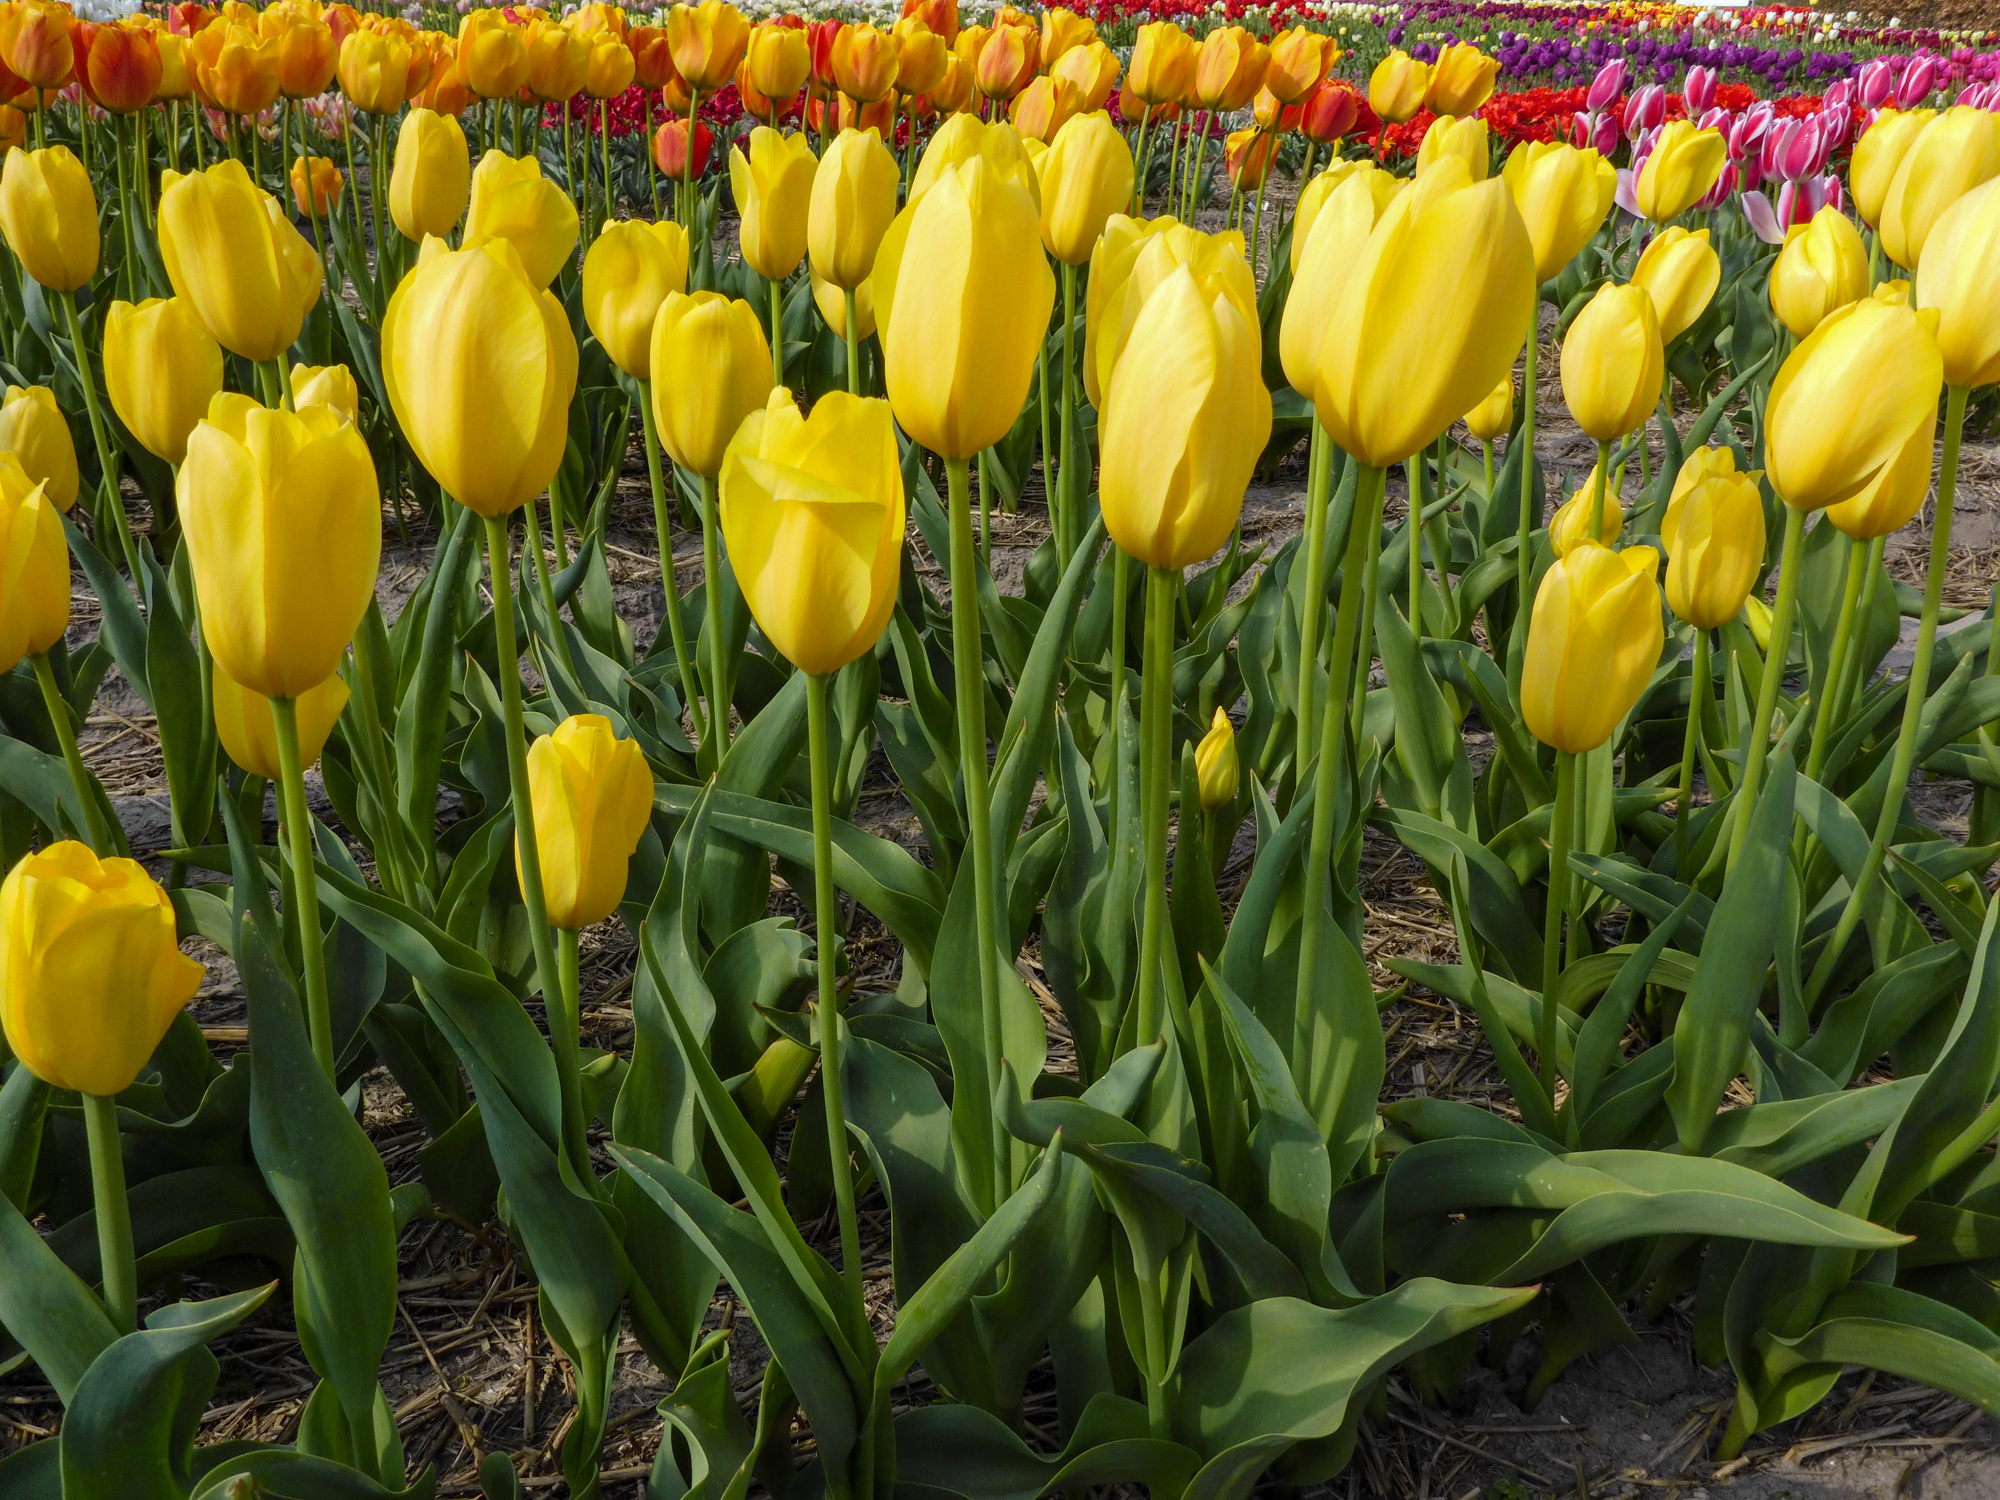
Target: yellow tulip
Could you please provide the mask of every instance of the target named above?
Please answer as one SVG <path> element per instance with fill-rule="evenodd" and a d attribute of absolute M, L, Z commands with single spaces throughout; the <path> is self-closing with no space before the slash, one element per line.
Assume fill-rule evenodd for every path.
<path fill-rule="evenodd" d="M 1591 523 L 1597 507 L 1597 469 L 1594 464 L 1580 484 L 1549 520 L 1548 535 L 1551 548 L 1557 557 L 1566 556 L 1578 546 L 1591 543 L 1609 547 L 1614 544 L 1624 529 L 1625 513 L 1620 495 L 1607 484 L 1603 499 L 1602 521 L 1595 535 L 1591 531 Z"/>
<path fill-rule="evenodd" d="M 1030 158 L 1035 143 L 1025 140 L 1012 122 L 997 120 L 989 124 L 971 112 L 952 115 L 931 137 L 913 175 L 906 209 L 922 198 L 948 167 L 962 166 L 976 157 L 984 157 L 990 171 L 1025 188 L 1040 211 L 1039 173 Z"/>
<path fill-rule="evenodd" d="M 1034 173 L 1022 156 L 1017 171 L 1003 177 L 995 156 L 984 154 L 942 170 L 928 191 L 904 210 L 877 257 L 873 283 L 889 399 L 898 422 L 914 441 L 947 459 L 968 459 L 1004 436 L 1022 410 L 1053 307 L 1056 285 L 1040 240 L 1040 216 L 1033 191 L 1018 175 Z"/>
<path fill-rule="evenodd" d="M 191 36 L 188 56 L 207 102 L 229 114 L 257 115 L 274 102 L 281 90 L 281 52 L 276 38 L 262 36 L 253 24 L 236 24 L 220 19 Z"/>
<path fill-rule="evenodd" d="M 803 28 L 776 25 L 768 22 L 757 25 L 747 45 L 745 66 L 752 86 L 766 98 L 782 104 L 791 101 L 813 71 L 807 34 Z"/>
<path fill-rule="evenodd" d="M 880 243 L 895 215 L 900 174 L 894 157 L 874 130 L 844 129 L 827 147 L 815 171 L 808 209 L 807 242 L 815 274 L 843 290 L 858 287 L 871 273 Z"/>
<path fill-rule="evenodd" d="M 676 4 L 667 17 L 666 30 L 676 68 L 689 88 L 705 95 L 717 91 L 731 81 L 748 47 L 749 25 L 735 7 L 720 0 L 702 0 L 698 5 Z"/>
<path fill-rule="evenodd" d="M 894 428 L 887 402 L 832 391 L 816 401 L 810 418 L 801 417 L 788 389 L 772 389 L 767 404 L 745 420 L 729 444 L 720 476 L 720 516 L 732 566 L 758 627 L 786 659 L 808 674 L 826 676 L 874 648 L 895 606 L 905 525 L 905 499 Z"/>
<path fill-rule="evenodd" d="M 466 229 L 466 241 L 493 235 L 512 242 L 526 271 L 537 287 L 547 287 L 576 248 L 579 223 L 576 207 L 558 185 L 544 178 L 538 158 L 514 158 L 494 149 L 487 152 L 472 175 Z"/>
<path fill-rule="evenodd" d="M 1793 225 L 1770 274 L 1769 293 L 1774 312 L 1796 339 L 1804 339 L 1833 310 L 1869 294 L 1868 253 L 1852 221 L 1839 209 L 1830 205 L 1821 209 L 1807 225 Z"/>
<path fill-rule="evenodd" d="M 1288 383 L 1309 401 L 1314 397 L 1321 346 L 1335 307 L 1345 293 L 1351 272 L 1390 199 L 1376 192 L 1378 181 L 1390 175 L 1373 171 L 1345 173 L 1331 194 L 1318 197 L 1304 231 L 1306 237 L 1280 321 L 1280 357 Z M 1300 229 L 1295 221 L 1293 245 L 1298 250 Z M 1306 218 L 1302 202 L 1300 218 Z"/>
<path fill-rule="evenodd" d="M 29 477 L 13 454 L 0 452 L 0 670 L 9 671 L 27 656 L 44 654 L 63 638 L 68 626 L 71 601 L 70 557 L 60 513 L 47 495 L 45 485 Z"/>
<path fill-rule="evenodd" d="M 1414 59 L 1399 48 L 1386 55 L 1371 73 L 1367 90 L 1368 103 L 1376 115 L 1386 122 L 1403 123 L 1414 117 L 1422 108 L 1430 86 L 1432 70 L 1429 65 Z"/>
<path fill-rule="evenodd" d="M 1046 71 L 1070 51 L 1087 45 L 1097 39 L 1096 23 L 1067 9 L 1053 8 L 1043 13 L 1041 25 L 1041 62 Z"/>
<path fill-rule="evenodd" d="M 1387 208 L 1363 249 L 1324 333 L 1318 365 L 1314 402 L 1326 431 L 1343 450 L 1368 464 L 1386 467 L 1420 450 L 1487 396 L 1516 360 L 1531 326 L 1537 297 L 1533 247 L 1503 181 L 1471 182 L 1462 165 L 1449 159 L 1434 166 Z"/>
<path fill-rule="evenodd" d="M 1242 26 L 1230 25 L 1211 30 L 1202 40 L 1196 56 L 1195 95 L 1204 109 L 1233 113 L 1248 106 L 1262 85 L 1269 67 L 1269 46 Z"/>
<path fill-rule="evenodd" d="M 456 117 L 423 108 L 411 108 L 399 128 L 389 189 L 389 206 L 392 219 L 405 238 L 420 244 L 426 236 L 447 236 L 468 207 L 471 177 L 469 154 L 463 129 Z"/>
<path fill-rule="evenodd" d="M 1752 593 L 1744 601 L 1742 612 L 1745 624 L 1749 629 L 1759 652 L 1769 654 L 1773 611 L 1759 594 Z"/>
<path fill-rule="evenodd" d="M 1445 156 L 1455 157 L 1464 163 L 1473 182 L 1484 180 L 1488 174 L 1489 160 L 1488 129 L 1484 121 L 1477 118 L 1456 118 L 1440 115 L 1432 123 L 1421 142 L 1416 162 L 1416 172 L 1421 173 Z"/>
<path fill-rule="evenodd" d="M 305 317 L 318 298 L 324 275 L 322 260 L 269 195 L 258 189 L 240 161 L 230 159 L 190 175 L 166 171 L 158 215 L 159 251 L 177 297 L 218 344 L 258 364 L 276 358 L 297 340 Z"/>
<path fill-rule="evenodd" d="M 295 697 L 331 677 L 373 596 L 381 545 L 380 493 L 368 446 L 350 421 L 330 406 L 310 406 L 297 413 L 264 408 L 242 395 L 223 394 L 192 433 L 176 486 L 206 640 L 216 661 L 240 683 L 270 697 Z"/>
<path fill-rule="evenodd" d="M 1901 529 L 1917 515 L 1930 491 L 1932 477 L 1934 424 L 1920 423 L 1913 426 L 1902 450 L 1855 496 L 1826 507 L 1825 514 L 1828 522 L 1850 537 L 1862 541 L 1872 541 Z"/>
<path fill-rule="evenodd" d="M 1677 474 L 1671 490 L 1668 508 L 1662 523 L 1664 536 L 1667 527 L 1673 526 L 1676 508 L 1688 492 L 1709 478 L 1737 474 L 1734 450 L 1725 446 L 1703 446 L 1687 454 Z"/>
<path fill-rule="evenodd" d="M 133 859 L 100 859 L 82 843 L 64 840 L 24 857 L 0 884 L 0 1019 L 8 1045 L 34 1076 L 55 1087 L 110 1098 L 135 1082 L 174 1019 L 195 995 L 206 971 L 179 951 L 174 910 L 166 894 Z"/>
<path fill-rule="evenodd" d="M 1632 283 L 1645 288 L 1652 297 L 1663 343 L 1670 343 L 1699 318 L 1711 302 L 1720 281 L 1720 260 L 1710 244 L 1710 230 L 1692 231 L 1676 226 L 1661 230 L 1643 252 L 1632 273 Z"/>
<path fill-rule="evenodd" d="M 653 326 L 660 307 L 671 293 L 685 292 L 689 253 L 686 231 L 678 222 L 634 220 L 608 220 L 586 255 L 582 271 L 581 298 L 588 326 L 614 365 L 639 381 L 651 379 Z"/>
<path fill-rule="evenodd" d="M 1156 21 L 1142 25 L 1138 28 L 1126 84 L 1134 96 L 1149 107 L 1177 102 L 1192 90 L 1196 73 L 1198 45 L 1181 27 L 1170 21 Z"/>
<path fill-rule="evenodd" d="M 1665 637 L 1656 577 L 1658 554 L 1647 546 L 1617 551 L 1585 543 L 1549 567 L 1538 589 L 1530 625 L 1521 690 L 1522 719 L 1539 740 L 1558 750 L 1580 755 L 1605 743 L 1639 698 L 1659 661 Z"/>
<path fill-rule="evenodd" d="M 0 231 L 28 274 L 51 291 L 73 291 L 87 285 L 98 268 L 100 250 L 97 205 L 89 174 L 65 145 L 36 150 L 16 149 L 7 152 L 0 173 Z"/>
<path fill-rule="evenodd" d="M 750 132 L 748 154 L 732 144 L 729 158 L 731 191 L 740 215 L 739 243 L 745 265 L 768 279 L 782 280 L 790 276 L 806 253 L 809 218 L 818 164 L 804 133 L 786 133 L 760 125 Z"/>
<path fill-rule="evenodd" d="M 1587 435 L 1603 444 L 1641 429 L 1659 403 L 1665 372 L 1661 331 L 1650 293 L 1640 285 L 1605 283 L 1574 319 L 1561 347 L 1560 368 L 1564 398 L 1572 416 Z"/>
<path fill-rule="evenodd" d="M 1200 804 L 1203 811 L 1212 813 L 1230 805 L 1236 797 L 1240 780 L 1240 763 L 1234 727 L 1225 709 L 1217 707 L 1210 728 L 1195 747 L 1195 762 Z"/>
<path fill-rule="evenodd" d="M 591 43 L 587 38 L 567 28 L 548 21 L 537 21 L 528 26 L 525 37 L 527 65 L 526 84 L 527 90 L 540 100 L 558 102 L 570 99 L 582 90 L 586 82 L 591 60 Z"/>
<path fill-rule="evenodd" d="M 815 305 L 832 336 L 843 341 L 846 337 L 845 292 L 813 274 L 808 269 Z M 877 331 L 872 284 L 865 281 L 855 292 L 857 341 L 873 337 Z"/>
<path fill-rule="evenodd" d="M 1338 48 L 1329 55 L 1329 39 L 1300 25 L 1272 36 L 1269 49 L 1269 66 L 1264 78 L 1264 87 L 1278 104 L 1287 106 L 1300 103 L 1315 89 L 1338 54 Z"/>
<path fill-rule="evenodd" d="M 1472 409 L 1465 419 L 1469 431 L 1474 438 L 1483 442 L 1492 442 L 1507 434 L 1512 429 L 1515 393 L 1513 376 L 1510 372 L 1495 388 L 1491 394 Z"/>
<path fill-rule="evenodd" d="M 1240 231 L 1204 233 L 1167 218 L 1155 220 L 1133 239 L 1124 227 L 1136 222 L 1117 215 L 1110 223 L 1121 227 L 1119 239 L 1129 252 L 1106 256 L 1101 266 L 1094 261 L 1091 295 L 1099 295 L 1098 270 L 1103 281 L 1094 322 L 1087 316 L 1085 359 L 1086 386 L 1093 404 L 1101 409 L 1141 311 L 1153 292 L 1180 267 L 1189 268 L 1206 300 L 1214 293 L 1225 294 L 1252 323 L 1257 321 L 1255 288 Z"/>
<path fill-rule="evenodd" d="M 1593 148 L 1580 148 L 1556 142 L 1528 142 L 1514 148 L 1503 165 L 1503 176 L 1521 214 L 1535 250 L 1538 280 L 1545 282 L 1557 276 L 1593 238 L 1609 213 L 1617 188 L 1617 170 Z"/>
<path fill-rule="evenodd" d="M 471 92 L 481 98 L 513 98 L 526 86 L 528 66 L 525 28 L 508 19 L 508 14 L 500 9 L 472 9 L 460 26 L 456 64 L 461 79 Z"/>
<path fill-rule="evenodd" d="M 1728 145 L 1718 129 L 1698 127 L 1692 120 L 1682 119 L 1664 124 L 1634 183 L 1634 195 L 1642 216 L 1658 223 L 1677 217 L 1705 196 L 1714 185 L 1728 162 Z"/>
<path fill-rule="evenodd" d="M 1087 394 L 1093 406 L 1101 406 L 1103 388 L 1096 379 L 1096 369 L 1106 311 L 1123 300 L 1114 294 L 1126 283 L 1147 240 L 1180 227 L 1176 218 L 1164 215 L 1150 220 L 1136 219 L 1122 213 L 1113 213 L 1092 252 L 1085 287 L 1086 321 L 1083 372 Z M 1114 339 L 1121 344 L 1126 330 L 1120 329 Z"/>
<path fill-rule="evenodd" d="M 382 371 L 391 406 L 414 453 L 447 494 L 483 516 L 504 516 L 544 491 L 559 467 L 567 446 L 569 405 L 576 386 L 578 356 L 574 336 L 561 304 L 528 276 L 511 242 L 497 238 L 475 241 L 455 252 L 436 239 L 427 240 L 417 266 L 404 279 L 388 303 L 382 334 Z"/>
<path fill-rule="evenodd" d="M 58 511 L 66 512 L 74 505 L 79 489 L 78 463 L 70 429 L 49 387 L 8 387 L 0 404 L 0 451 L 13 452 L 31 481 L 46 485 L 48 498 Z"/>
<path fill-rule="evenodd" d="M 230 760 L 245 772 L 276 782 L 281 774 L 280 754 L 270 698 L 238 683 L 217 663 L 213 668 L 212 701 L 216 731 L 222 747 Z M 309 768 L 317 762 L 351 694 L 348 684 L 337 674 L 296 696 L 296 712 L 301 768 Z"/>
<path fill-rule="evenodd" d="M 343 94 L 358 110 L 379 115 L 391 114 L 403 106 L 411 61 L 411 46 L 405 39 L 393 33 L 362 28 L 351 32 L 341 42 L 336 71 Z"/>
<path fill-rule="evenodd" d="M 1872 228 L 1880 228 L 1883 209 L 1900 163 L 1914 142 L 1936 115 L 1936 110 L 1901 111 L 1886 107 L 1856 141 L 1850 163 L 1850 185 L 1857 214 Z"/>
<path fill-rule="evenodd" d="M 1058 261 L 1075 267 L 1087 261 L 1111 214 L 1118 211 L 1130 200 L 1135 170 L 1130 148 L 1107 114 L 1099 111 L 1075 116 L 1063 125 L 1038 166 L 1042 200 L 1041 230 L 1044 246 Z"/>
<path fill-rule="evenodd" d="M 1447 46 L 1441 52 L 1433 69 L 1426 100 L 1428 107 L 1441 116 L 1470 116 L 1492 95 L 1499 68 L 1499 58 L 1482 53 L 1474 44 L 1460 42 Z"/>
<path fill-rule="evenodd" d="M 614 35 L 599 32 L 589 48 L 583 89 L 592 99 L 605 100 L 620 96 L 632 85 L 636 72 L 636 59 L 625 41 Z"/>
<path fill-rule="evenodd" d="M 1812 511 L 1852 499 L 1876 482 L 1920 436 L 1926 474 L 1944 371 L 1934 331 L 1937 316 L 1876 296 L 1839 308 L 1790 354 L 1775 377 L 1765 411 L 1766 463 L 1771 485 L 1781 499 L 1799 510 Z"/>
<path fill-rule="evenodd" d="M 1662 535 L 1668 554 L 1665 595 L 1669 606 L 1680 619 L 1701 629 L 1718 629 L 1740 614 L 1744 600 L 1763 577 L 1766 536 L 1763 503 L 1756 473 L 1713 475 L 1693 486 L 1663 520 Z"/>
<path fill-rule="evenodd" d="M 311 406 L 326 406 L 351 421 L 359 420 L 359 389 L 352 370 L 343 364 L 320 367 L 294 364 L 290 372 L 293 409 L 299 411 Z"/>
<path fill-rule="evenodd" d="M 1971 389 L 2000 383 L 2000 177 L 1967 192 L 1938 217 L 1929 236 L 1914 288 L 1917 307 L 1936 309 L 1939 319 L 1937 333 L 1947 383 Z"/>
<path fill-rule="evenodd" d="M 1120 65 L 1116 54 L 1100 40 L 1093 40 L 1063 54 L 1051 70 L 1051 76 L 1069 81 L 1077 88 L 1082 110 L 1087 113 L 1103 110 L 1119 78 Z"/>
<path fill-rule="evenodd" d="M 1375 217 L 1379 218 L 1381 211 L 1408 183 L 1367 160 L 1336 158 L 1327 168 L 1320 172 L 1301 190 L 1293 217 L 1289 259 L 1291 269 L 1296 277 L 1302 262 L 1303 251 L 1310 238 L 1317 215 L 1339 186 L 1352 176 L 1362 176 L 1367 180 L 1375 203 Z"/>
<path fill-rule="evenodd" d="M 1907 270 L 1916 271 L 1927 239 L 1938 218 L 1959 198 L 1981 184 L 2000 175 L 2000 115 L 1972 106 L 1954 106 L 1927 123 L 1900 159 L 1883 205 L 1880 227 L 1882 249 L 1889 259 Z"/>
<path fill-rule="evenodd" d="M 121 300 L 110 304 L 105 317 L 103 359 L 105 383 L 114 410 L 129 431 L 152 455 L 177 466 L 185 456 L 188 437 L 224 383 L 222 351 L 179 298 L 152 298 L 135 305 Z"/>
<path fill-rule="evenodd" d="M 761 320 L 749 303 L 711 291 L 669 294 L 658 312 L 651 335 L 652 399 L 661 442 L 677 463 L 707 478 L 718 478 L 730 440 L 749 415 L 762 409 L 773 387 L 769 347 Z"/>
<path fill-rule="evenodd" d="M 617 738 L 609 719 L 597 714 L 571 716 L 530 746 L 527 759 L 531 807 L 542 885 L 550 924 L 562 930 L 579 930 L 611 917 L 626 891 L 630 861 L 649 823 L 655 787 L 650 769 L 636 741 Z M 520 870 L 520 850 L 516 842 L 516 871 Z"/>
<path fill-rule="evenodd" d="M 1272 403 L 1259 374 L 1262 356 L 1258 326 L 1221 287 L 1204 289 L 1187 266 L 1181 265 L 1146 298 L 1111 380 L 1101 419 L 1101 508 L 1110 537 L 1130 556 L 1151 566 L 1179 570 L 1215 552 L 1236 524 L 1253 467 L 1272 430 Z"/>

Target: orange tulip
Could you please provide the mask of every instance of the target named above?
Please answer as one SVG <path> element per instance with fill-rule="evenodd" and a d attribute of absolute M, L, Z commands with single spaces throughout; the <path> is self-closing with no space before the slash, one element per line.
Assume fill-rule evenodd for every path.
<path fill-rule="evenodd" d="M 122 114 L 133 113 L 151 103 L 161 79 L 162 67 L 158 46 L 149 32 L 128 27 L 103 27 L 91 46 L 87 67 L 91 93 L 105 109 Z"/>
<path fill-rule="evenodd" d="M 960 33 L 960 23 L 957 0 L 903 0 L 901 14 L 902 18 L 920 20 L 925 27 L 942 38 L 949 49 Z"/>
<path fill-rule="evenodd" d="M 689 88 L 702 94 L 713 93 L 731 81 L 746 52 L 750 28 L 740 13 L 724 0 L 702 0 L 699 5 L 677 4 L 669 14 L 666 29 L 677 69 Z"/>
<path fill-rule="evenodd" d="M 295 157 L 289 173 L 289 180 L 294 200 L 300 213 L 312 218 L 326 218 L 340 195 L 344 184 L 343 175 L 329 158 L 318 156 L 307 157 Z"/>
<path fill-rule="evenodd" d="M 831 50 L 830 61 L 835 83 L 840 92 L 858 103 L 867 104 L 884 98 L 897 83 L 899 71 L 899 50 L 891 34 L 864 22 L 846 26 L 835 39 Z"/>
<path fill-rule="evenodd" d="M 1249 105 L 1263 84 L 1270 65 L 1270 49 L 1244 28 L 1234 25 L 1213 31 L 1203 40 L 1196 62 L 1195 90 L 1203 109 L 1232 113 Z"/>
<path fill-rule="evenodd" d="M 1023 24 L 1009 24 L 995 27 L 979 50 L 974 76 L 975 85 L 981 94 L 989 98 L 1011 100 L 1037 73 L 1039 62 L 1040 38 L 1036 28 Z"/>
<path fill-rule="evenodd" d="M 278 68 L 281 94 L 290 99 L 315 98 L 327 90 L 335 77 L 339 48 L 331 28 L 317 19 L 308 19 L 300 13 L 274 10 L 266 12 L 264 30 L 278 43 Z"/>
<path fill-rule="evenodd" d="M 1269 48 L 1269 66 L 1264 85 L 1280 103 L 1288 105 L 1300 102 L 1318 86 L 1332 61 L 1328 39 L 1303 27 L 1297 27 L 1274 36 Z"/>

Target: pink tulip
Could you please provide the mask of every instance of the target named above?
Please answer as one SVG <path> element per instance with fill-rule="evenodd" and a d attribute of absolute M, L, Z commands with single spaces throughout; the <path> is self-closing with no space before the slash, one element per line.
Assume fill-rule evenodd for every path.
<path fill-rule="evenodd" d="M 1732 164 L 1724 167 L 1715 184 L 1705 196 L 1698 202 L 1697 207 L 1706 210 L 1714 210 L 1727 202 L 1736 191 L 1739 183 L 1739 173 L 1737 167 Z"/>
<path fill-rule="evenodd" d="M 1895 101 L 1898 109 L 1909 110 L 1921 103 L 1929 94 L 1935 85 L 1938 63 L 1937 58 L 1927 55 L 1913 58 L 1904 68 L 1896 86 Z"/>
<path fill-rule="evenodd" d="M 1878 57 L 1863 65 L 1858 74 L 1861 102 L 1869 111 L 1878 109 L 1893 99 L 1895 78 L 1891 62 L 1886 58 Z"/>
<path fill-rule="evenodd" d="M 1587 96 L 1586 107 L 1592 112 L 1605 111 L 1622 93 L 1626 77 L 1626 65 L 1623 59 L 1614 59 L 1601 67 L 1593 81 Z"/>
<path fill-rule="evenodd" d="M 1634 91 L 1628 99 L 1624 117 L 1624 129 L 1628 140 L 1636 141 L 1643 132 L 1656 129 L 1664 122 L 1666 106 L 1665 90 L 1661 85 L 1651 84 Z"/>
<path fill-rule="evenodd" d="M 1714 103 L 1718 79 L 1714 71 L 1703 66 L 1695 66 L 1688 69 L 1682 92 L 1689 114 L 1703 113 L 1710 109 Z"/>

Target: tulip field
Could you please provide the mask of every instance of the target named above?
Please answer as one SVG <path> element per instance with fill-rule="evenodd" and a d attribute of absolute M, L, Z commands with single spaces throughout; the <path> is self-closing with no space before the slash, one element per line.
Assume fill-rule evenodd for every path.
<path fill-rule="evenodd" d="M 0 1500 L 666 1499 L 1649 1495 L 1886 1443 L 1854 1495 L 1945 1477 L 2000 1488 L 1982 1420 L 2000 1413 L 2000 34 L 1948 0 L 1889 14 L 1583 0 L 829 7 L 147 4 L 0 0 Z"/>

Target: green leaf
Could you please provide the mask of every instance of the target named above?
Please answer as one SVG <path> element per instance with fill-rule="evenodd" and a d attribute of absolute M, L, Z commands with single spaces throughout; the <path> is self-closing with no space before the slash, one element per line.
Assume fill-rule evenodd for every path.
<path fill-rule="evenodd" d="M 10 1200 L 0 1197 L 0 1263 L 7 1271 L 0 1279 L 0 1323 L 25 1348 L 62 1401 L 67 1405 L 95 1359 L 118 1338 L 117 1330 L 87 1286 L 68 1268 Z"/>
<path fill-rule="evenodd" d="M 964 1500 L 1037 1500 L 1046 1495 L 1081 1492 L 1093 1486 L 1142 1483 L 1161 1496 L 1180 1494 L 1199 1463 L 1198 1456 L 1178 1443 L 1151 1438 L 1145 1408 L 1117 1395 L 1101 1394 L 1091 1399 L 1063 1451 L 1052 1456 L 1034 1452 L 1000 1419 L 972 1407 L 949 1404 L 926 1406 L 900 1416 L 895 1423 L 898 1493 L 916 1497 L 960 1497 Z"/>

